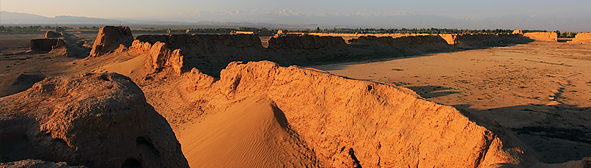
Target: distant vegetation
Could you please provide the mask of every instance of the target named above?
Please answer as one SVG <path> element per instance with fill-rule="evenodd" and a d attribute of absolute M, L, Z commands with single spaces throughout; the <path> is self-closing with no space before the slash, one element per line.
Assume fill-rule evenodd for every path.
<path fill-rule="evenodd" d="M 55 30 L 56 28 L 57 27 L 47 26 L 42 26 L 38 25 L 36 26 L 14 26 L 0 26 L 0 32 L 7 32 L 14 33 L 12 32 L 21 33 L 36 32 L 44 30 Z M 62 27 L 65 29 L 74 29 L 71 27 Z"/>
<path fill-rule="evenodd" d="M 513 29 L 458 29 L 436 28 L 420 28 L 422 29 L 414 28 L 410 29 L 404 28 L 387 29 L 379 28 L 336 28 L 330 29 L 317 27 L 316 29 L 292 30 L 296 32 L 319 33 L 348 33 L 352 34 L 357 33 L 370 33 L 368 34 L 377 33 L 386 33 L 419 34 L 485 34 L 508 33 L 512 33 Z M 148 28 L 144 28 L 138 29 L 144 31 L 184 31 L 188 30 L 195 31 L 242 31 L 265 32 L 275 33 L 278 29 L 257 28 L 251 27 L 229 28 L 158 28 L 150 27 Z M 11 32 L 22 33 L 35 32 L 49 30 L 55 30 L 56 27 L 52 26 L 42 26 L 38 25 L 36 26 L 0 26 L 0 32 Z M 574 32 L 561 32 L 557 29 L 555 32 L 558 34 L 559 38 L 573 38 L 578 33 Z M 83 30 L 98 31 L 101 27 L 94 26 L 90 27 L 86 26 L 80 26 L 76 30 Z M 524 33 L 531 32 L 547 32 L 547 30 L 523 30 Z M 62 27 L 65 29 L 75 29 L 72 27 Z"/>
<path fill-rule="evenodd" d="M 561 32 L 558 30 L 554 31 L 557 33 L 559 39 L 560 38 L 574 38 L 577 33 L 573 32 Z"/>
<path fill-rule="evenodd" d="M 483 29 L 479 30 L 475 29 L 458 29 L 436 28 L 420 28 L 422 29 L 415 28 L 409 29 L 405 28 L 397 29 L 399 28 L 394 29 L 360 28 L 353 29 L 349 28 L 342 28 L 324 29 L 320 29 L 318 26 L 315 30 L 307 29 L 297 31 L 303 32 L 307 32 L 330 33 L 400 33 L 407 34 L 405 33 L 414 34 L 460 34 L 469 33 L 467 34 L 474 33 L 489 33 L 493 34 L 498 33 L 511 33 L 514 31 L 511 29 Z"/>
<path fill-rule="evenodd" d="M 250 27 L 230 28 L 158 28 L 151 27 L 147 28 L 143 28 L 140 30 L 149 31 L 182 31 L 186 30 L 197 31 L 251 31 L 255 32 L 262 31 L 278 31 L 276 30 L 270 30 L 266 28 L 254 28 Z"/>

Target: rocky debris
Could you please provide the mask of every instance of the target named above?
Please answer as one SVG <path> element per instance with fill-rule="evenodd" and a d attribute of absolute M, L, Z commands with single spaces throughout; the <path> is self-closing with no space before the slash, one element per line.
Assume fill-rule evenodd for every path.
<path fill-rule="evenodd" d="M 52 162 L 65 162 L 69 165 L 93 167 L 188 167 L 188 163 L 182 154 L 179 143 L 166 120 L 155 111 L 152 106 L 147 103 L 143 93 L 129 78 L 115 73 L 92 74 L 88 73 L 76 76 L 56 77 L 51 77 L 37 83 L 30 89 L 13 95 L 0 98 L 0 162 L 4 163 L 28 159 L 36 159 Z"/>
<path fill-rule="evenodd" d="M 579 33 L 575 35 L 575 38 L 571 39 L 573 40 L 568 43 L 572 43 L 587 44 L 591 44 L 591 33 Z"/>
<path fill-rule="evenodd" d="M 45 51 L 50 51 L 54 49 L 65 45 L 65 41 L 62 39 L 31 39 L 29 48 L 30 50 Z"/>
<path fill-rule="evenodd" d="M 558 38 L 558 36 L 556 32 L 527 32 L 529 33 L 524 33 L 523 36 L 527 37 L 535 41 L 545 41 L 556 42 Z"/>
<path fill-rule="evenodd" d="M 87 166 L 70 166 L 65 162 L 57 162 L 59 163 L 49 162 L 40 160 L 26 159 L 28 160 L 23 160 L 19 161 L 4 163 L 0 163 L 0 167 L 7 168 L 84 168 Z"/>
<path fill-rule="evenodd" d="M 323 49 L 335 48 L 347 46 L 345 42 L 341 37 L 320 36 L 304 35 L 297 35 L 285 34 L 281 35 L 279 34 L 269 39 L 268 44 L 268 48 L 275 49 Z"/>
<path fill-rule="evenodd" d="M 98 35 L 92 47 L 90 54 L 91 57 L 95 57 L 101 55 L 112 52 L 116 50 L 121 47 L 128 47 L 132 44 L 133 40 L 133 36 L 129 27 L 125 26 L 104 26 L 99 30 Z"/>
<path fill-rule="evenodd" d="M 525 145 L 512 133 L 495 122 L 482 117 L 472 115 L 465 111 L 461 112 L 450 106 L 445 106 L 424 100 L 411 90 L 391 85 L 349 79 L 310 69 L 303 69 L 295 66 L 281 67 L 271 62 L 263 61 L 244 64 L 236 62 L 231 63 L 221 73 L 220 80 L 212 82 L 206 77 L 204 82 L 192 82 L 196 85 L 207 83 L 209 89 L 192 93 L 192 95 L 202 95 L 194 99 L 210 102 L 204 106 L 214 107 L 258 96 L 268 97 L 285 116 L 287 127 L 291 129 L 305 141 L 305 145 L 312 150 L 322 167 L 405 167 L 410 165 L 414 167 L 495 167 L 500 165 L 522 167 L 546 166 L 540 162 L 542 158 L 534 151 Z"/>
<path fill-rule="evenodd" d="M 46 32 L 44 37 L 47 38 L 57 38 L 62 37 L 62 33 L 57 33 L 53 31 L 48 31 Z"/>

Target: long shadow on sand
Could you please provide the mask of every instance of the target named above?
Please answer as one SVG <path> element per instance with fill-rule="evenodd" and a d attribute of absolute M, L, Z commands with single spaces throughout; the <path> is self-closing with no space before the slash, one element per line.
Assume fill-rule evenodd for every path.
<path fill-rule="evenodd" d="M 470 105 L 455 105 L 454 107 L 461 111 L 470 113 L 474 116 L 483 116 L 489 119 L 493 119 L 501 125 L 509 129 L 514 133 L 525 143 L 531 147 L 549 163 L 560 163 L 573 160 L 579 160 L 585 157 L 591 157 L 591 107 L 579 107 L 561 104 L 559 105 L 523 105 L 490 109 L 482 110 L 470 108 Z M 486 124 L 478 124 L 486 127 Z"/>

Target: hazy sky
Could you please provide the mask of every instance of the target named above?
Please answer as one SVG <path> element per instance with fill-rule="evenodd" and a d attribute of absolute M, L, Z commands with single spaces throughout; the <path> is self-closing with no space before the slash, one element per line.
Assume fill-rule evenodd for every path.
<path fill-rule="evenodd" d="M 248 1 L 234 0 L 114 0 L 0 0 L 0 10 L 12 12 L 18 12 L 36 14 L 51 17 L 58 15 L 64 15 L 106 18 L 140 18 L 177 15 L 205 11 L 221 11 L 244 10 L 267 9 L 290 10 L 306 14 L 316 14 L 337 12 L 341 13 L 346 12 L 352 13 L 359 12 L 408 12 L 423 15 L 432 15 L 456 18 L 477 18 L 498 17 L 512 15 L 545 16 L 574 17 L 578 15 L 591 15 L 591 0 L 504 0 L 486 1 L 464 0 L 449 1 L 433 0 L 416 0 L 412 1 L 388 0 L 291 0 L 252 0 Z"/>
<path fill-rule="evenodd" d="M 427 0 L 402 1 L 398 0 L 253 0 L 248 1 L 232 0 L 0 0 L 0 10 L 5 11 L 35 14 L 50 17 L 61 15 L 89 17 L 111 19 L 137 19 L 149 21 L 168 21 L 191 22 L 209 21 L 218 22 L 241 22 L 283 24 L 307 24 L 330 25 L 392 27 L 412 27 L 427 28 L 431 27 L 448 28 L 500 28 L 562 30 L 577 31 L 591 31 L 591 0 L 498 0 L 492 1 L 460 0 L 453 1 Z M 401 15 L 405 17 L 396 17 Z"/>

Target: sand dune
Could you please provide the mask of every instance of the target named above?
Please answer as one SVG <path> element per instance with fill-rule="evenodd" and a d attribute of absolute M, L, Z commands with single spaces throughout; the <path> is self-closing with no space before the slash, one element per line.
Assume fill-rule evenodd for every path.
<path fill-rule="evenodd" d="M 206 117 L 203 121 L 187 127 L 181 134 L 184 135 L 180 139 L 185 157 L 190 158 L 189 166 L 193 167 L 318 167 L 314 153 L 307 148 L 305 142 L 301 141 L 299 137 L 294 131 L 290 129 L 284 114 L 270 99 L 262 97 L 252 97 L 241 101 L 222 111 Z"/>

